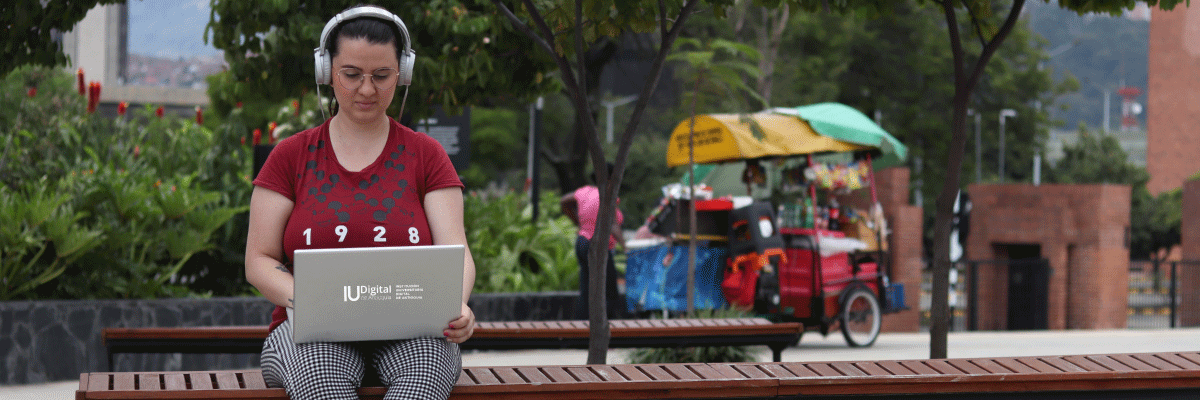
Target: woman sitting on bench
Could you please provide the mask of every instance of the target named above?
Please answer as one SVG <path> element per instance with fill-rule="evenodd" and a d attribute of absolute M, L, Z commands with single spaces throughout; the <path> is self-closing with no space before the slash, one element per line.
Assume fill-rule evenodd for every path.
<path fill-rule="evenodd" d="M 286 262 L 297 249 L 450 244 L 467 244 L 463 223 L 462 185 L 445 151 L 436 141 L 393 120 L 386 113 L 399 85 L 409 85 L 413 66 L 408 34 L 399 18 L 379 7 L 363 6 L 345 10 L 326 25 L 317 51 L 317 83 L 331 85 L 337 101 L 332 117 L 319 126 L 285 139 L 273 150 L 255 180 L 251 203 L 245 266 L 248 281 L 276 306 L 261 360 L 264 381 L 272 387 L 283 387 L 291 399 L 358 399 L 357 388 L 377 377 L 388 388 L 384 399 L 447 399 L 462 369 L 458 344 L 472 336 L 475 318 L 467 303 L 474 281 L 474 264 L 469 250 L 465 252 L 462 307 L 459 317 L 449 322 L 441 337 L 390 341 L 293 343 L 286 307 L 293 307 L 293 274 Z"/>

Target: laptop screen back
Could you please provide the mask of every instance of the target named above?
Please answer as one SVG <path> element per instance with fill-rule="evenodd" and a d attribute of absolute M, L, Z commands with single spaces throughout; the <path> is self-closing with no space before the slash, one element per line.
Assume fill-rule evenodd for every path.
<path fill-rule="evenodd" d="M 426 337 L 443 337 L 442 332 L 461 311 L 464 251 L 464 245 L 437 245 L 433 246 L 415 246 L 296 250 L 294 257 L 294 283 L 293 342 L 392 340 Z"/>

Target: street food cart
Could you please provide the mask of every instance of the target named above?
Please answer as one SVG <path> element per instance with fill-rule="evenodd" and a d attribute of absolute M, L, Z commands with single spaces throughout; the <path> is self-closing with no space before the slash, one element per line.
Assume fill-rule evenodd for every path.
<path fill-rule="evenodd" d="M 839 329 L 851 347 L 872 345 L 880 330 L 882 314 L 905 309 L 902 286 L 889 281 L 886 221 L 874 190 L 873 166 L 901 162 L 907 154 L 904 146 L 855 109 L 834 102 L 809 106 L 772 110 L 751 114 L 706 114 L 682 121 L 674 130 L 667 153 L 667 165 L 714 164 L 742 167 L 741 182 L 747 191 L 743 194 L 707 193 L 712 187 L 703 185 L 694 198 L 685 190 L 674 197 L 667 195 L 659 209 L 647 221 L 648 230 L 673 242 L 670 260 L 641 261 L 646 255 L 630 253 L 626 274 L 627 300 L 632 312 L 644 307 L 649 286 L 637 276 L 657 267 L 675 271 L 671 277 L 659 277 L 659 286 L 679 288 L 686 275 L 671 265 L 680 263 L 682 242 L 701 240 L 695 279 L 697 297 L 693 303 L 706 307 L 732 306 L 780 320 L 798 321 L 824 335 Z M 690 227 L 687 208 L 694 203 L 697 210 L 696 230 Z M 724 298 L 713 301 L 713 292 Z"/>

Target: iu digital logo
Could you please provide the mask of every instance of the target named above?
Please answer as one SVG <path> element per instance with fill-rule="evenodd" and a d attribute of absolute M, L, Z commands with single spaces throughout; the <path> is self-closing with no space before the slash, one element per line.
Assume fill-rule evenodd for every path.
<path fill-rule="evenodd" d="M 344 286 L 344 302 L 349 301 L 354 302 L 359 300 L 361 293 L 353 286 Z"/>

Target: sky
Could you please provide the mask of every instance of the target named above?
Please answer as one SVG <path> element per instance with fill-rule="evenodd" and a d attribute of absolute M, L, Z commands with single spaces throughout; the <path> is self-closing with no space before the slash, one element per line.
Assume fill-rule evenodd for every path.
<path fill-rule="evenodd" d="M 209 0 L 135 0 L 127 2 L 129 15 L 128 49 L 131 53 L 168 58 L 219 55 L 220 51 L 211 45 L 204 42 L 204 32 L 210 16 Z"/>

